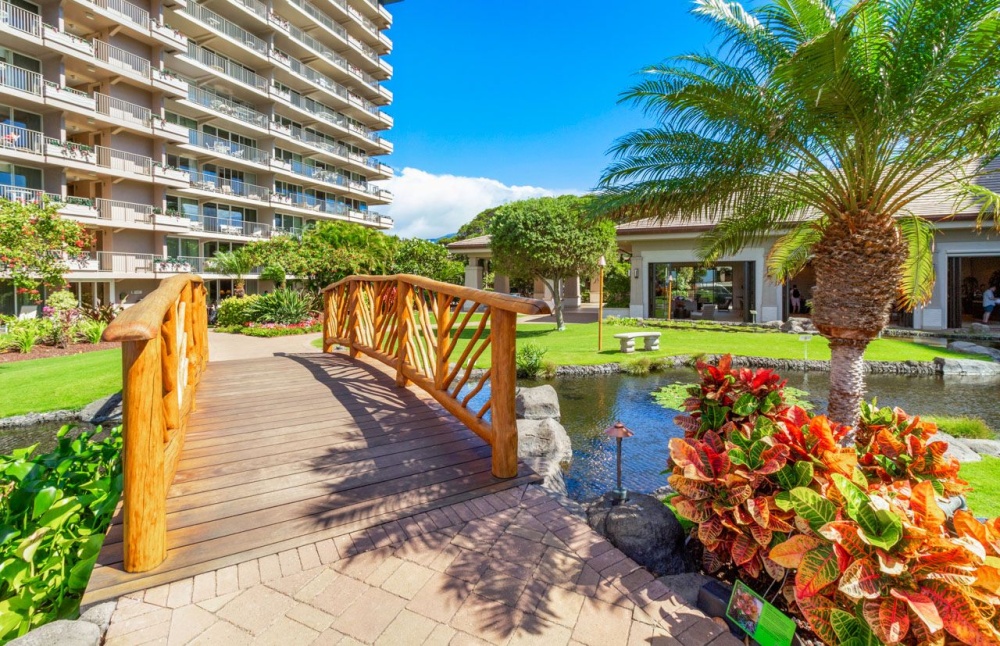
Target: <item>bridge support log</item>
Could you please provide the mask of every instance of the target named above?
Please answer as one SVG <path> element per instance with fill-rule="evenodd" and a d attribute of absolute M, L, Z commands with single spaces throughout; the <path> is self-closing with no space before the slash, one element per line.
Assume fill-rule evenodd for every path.
<path fill-rule="evenodd" d="M 493 434 L 492 455 L 492 474 L 499 478 L 512 478 L 517 476 L 517 461 L 518 441 L 515 410 L 516 366 L 516 312 L 494 309 L 491 331 L 491 382 L 492 386 L 491 401 L 491 418 Z"/>

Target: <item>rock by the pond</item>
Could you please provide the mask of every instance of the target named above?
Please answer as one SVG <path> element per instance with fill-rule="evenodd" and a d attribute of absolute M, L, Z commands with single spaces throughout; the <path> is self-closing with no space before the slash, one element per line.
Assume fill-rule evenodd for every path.
<path fill-rule="evenodd" d="M 656 498 L 643 494 L 629 494 L 628 500 L 618 505 L 612 505 L 612 494 L 608 493 L 586 505 L 588 523 L 593 529 L 607 538 L 611 543 L 637 563 L 657 576 L 677 574 L 694 571 L 694 567 L 684 548 L 685 532 L 672 513 Z"/>
<path fill-rule="evenodd" d="M 541 386 L 528 388 L 519 388 L 516 393 L 515 402 L 515 411 L 517 419 L 536 420 L 542 420 L 548 418 L 560 419 L 560 407 L 557 392 L 551 385 L 546 384 Z"/>
<path fill-rule="evenodd" d="M 84 621 L 57 620 L 34 629 L 25 635 L 8 643 L 8 646 L 98 646 L 101 640 L 102 634 L 101 629 L 95 624 Z"/>
<path fill-rule="evenodd" d="M 995 440 L 975 439 L 962 439 L 963 444 L 970 449 L 981 455 L 986 455 L 1000 458 L 1000 441 Z"/>
<path fill-rule="evenodd" d="M 122 397 L 120 392 L 101 398 L 93 402 L 82 409 L 79 414 L 80 420 L 94 425 L 107 424 L 117 424 L 121 422 L 122 416 Z"/>
<path fill-rule="evenodd" d="M 812 333 L 817 331 L 811 320 L 806 318 L 796 318 L 792 317 L 785 321 L 779 328 L 782 332 L 797 334 Z"/>
<path fill-rule="evenodd" d="M 945 454 L 946 457 L 952 457 L 956 459 L 961 463 L 982 461 L 981 455 L 967 445 L 965 440 L 956 438 L 946 433 L 940 431 L 932 437 L 931 443 L 939 441 L 948 443 L 948 449 Z"/>
<path fill-rule="evenodd" d="M 933 362 L 940 368 L 942 376 L 960 376 L 964 375 L 973 376 L 1000 376 L 1000 363 L 988 361 L 959 359 L 935 357 Z"/>
<path fill-rule="evenodd" d="M 573 458 L 571 441 L 564 427 L 554 418 L 539 419 L 520 419 L 516 421 L 518 432 L 518 458 L 539 457 L 549 459 L 557 464 L 570 462 Z"/>
<path fill-rule="evenodd" d="M 975 322 L 970 325 L 970 333 L 977 335 L 992 335 L 992 330 L 990 325 L 977 322 Z"/>
<path fill-rule="evenodd" d="M 709 576 L 696 572 L 687 572 L 678 574 L 659 577 L 659 581 L 665 585 L 673 594 L 681 599 L 692 608 L 697 606 L 699 591 L 705 584 L 718 580 Z"/>
<path fill-rule="evenodd" d="M 567 496 L 568 494 L 562 467 L 559 462 L 541 457 L 529 457 L 527 458 L 522 458 L 523 462 L 535 472 L 543 478 L 541 485 L 544 489 L 562 496 Z"/>
<path fill-rule="evenodd" d="M 989 356 L 995 360 L 1000 362 L 1000 349 L 987 347 L 966 341 L 952 341 L 947 345 L 950 349 L 971 354 L 979 354 Z"/>

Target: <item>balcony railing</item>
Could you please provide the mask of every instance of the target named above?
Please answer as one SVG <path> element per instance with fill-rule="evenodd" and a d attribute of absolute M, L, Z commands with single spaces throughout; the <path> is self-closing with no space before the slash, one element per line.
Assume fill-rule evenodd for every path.
<path fill-rule="evenodd" d="M 132 53 L 94 38 L 93 42 L 95 58 L 111 66 L 147 79 L 151 79 L 151 66 L 150 61 Z"/>
<path fill-rule="evenodd" d="M 242 105 L 209 91 L 190 85 L 188 92 L 188 100 L 207 108 L 219 114 L 232 117 L 245 123 L 266 129 L 269 121 L 268 116 L 250 107 Z"/>
<path fill-rule="evenodd" d="M 42 96 L 42 92 L 43 82 L 41 74 L 34 72 L 6 63 L 0 63 L 0 86 L 5 88 L 27 93 L 38 96 Z"/>
<path fill-rule="evenodd" d="M 4 24 L 13 29 L 32 36 L 40 38 L 42 34 L 42 23 L 39 15 L 4 1 L 0 3 L 0 23 Z"/>
<path fill-rule="evenodd" d="M 261 201 L 267 201 L 270 190 L 266 187 L 250 184 L 241 180 L 221 178 L 215 173 L 189 171 L 191 188 L 226 195 Z"/>
<path fill-rule="evenodd" d="M 145 254 L 120 252 L 96 251 L 97 260 L 96 265 L 88 263 L 87 269 L 105 272 L 113 272 L 129 274 L 144 273 L 151 273 L 153 269 L 153 263 L 155 258 L 154 254 Z"/>
<path fill-rule="evenodd" d="M 227 59 L 199 46 L 189 40 L 187 52 L 187 57 L 244 84 L 252 87 L 262 92 L 267 93 L 269 83 L 267 79 Z"/>
<path fill-rule="evenodd" d="M 297 161 L 290 161 L 289 165 L 291 173 L 303 177 L 309 178 L 319 182 L 341 186 L 347 186 L 349 181 L 335 171 Z"/>
<path fill-rule="evenodd" d="M 44 154 L 44 135 L 40 132 L 31 130 L 15 125 L 4 123 L 0 123 L 0 149 L 37 154 Z"/>
<path fill-rule="evenodd" d="M 152 114 L 151 110 L 142 106 L 117 98 L 94 92 L 97 113 L 108 117 L 130 122 L 147 127 L 152 127 Z"/>
<path fill-rule="evenodd" d="M 136 25 L 148 30 L 150 26 L 150 15 L 148 11 L 126 0 L 89 0 L 92 4 Z"/>
<path fill-rule="evenodd" d="M 159 273 L 201 273 L 206 267 L 205 258 L 194 256 L 178 256 L 176 257 L 155 257 L 153 260 L 153 270 Z"/>
<path fill-rule="evenodd" d="M 145 175 L 152 175 L 152 158 L 103 146 L 95 146 L 96 158 L 95 162 L 97 166 L 123 172 Z"/>
<path fill-rule="evenodd" d="M 96 202 L 99 218 L 116 222 L 123 222 L 148 224 L 152 222 L 153 207 L 150 205 L 98 198 Z"/>
<path fill-rule="evenodd" d="M 222 33 L 252 50 L 266 57 L 268 50 L 267 43 L 262 39 L 242 28 L 215 12 L 199 4 L 191 2 L 182 10 L 199 22 L 218 32 Z"/>
<path fill-rule="evenodd" d="M 194 130 L 189 130 L 189 143 L 200 148 L 211 151 L 215 154 L 267 166 L 270 156 L 266 151 L 244 145 L 222 138 Z"/>
<path fill-rule="evenodd" d="M 266 5 L 258 0 L 232 0 L 237 4 L 241 5 L 265 21 L 267 21 L 268 12 Z"/>
<path fill-rule="evenodd" d="M 272 228 L 270 224 L 244 221 L 240 218 L 228 216 L 212 216 L 201 213 L 195 214 L 171 213 L 169 214 L 189 221 L 191 230 L 257 239 L 266 239 L 270 237 Z"/>

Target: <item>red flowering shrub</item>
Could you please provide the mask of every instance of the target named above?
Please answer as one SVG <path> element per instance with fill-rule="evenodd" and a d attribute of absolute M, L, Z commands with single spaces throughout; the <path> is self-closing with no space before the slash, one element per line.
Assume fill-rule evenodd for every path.
<path fill-rule="evenodd" d="M 853 448 L 839 446 L 851 430 L 784 403 L 781 379 L 769 371 L 732 370 L 727 357 L 717 366 L 697 366 L 703 382 L 685 403 L 687 414 L 676 418 L 686 437 L 671 440 L 671 484 L 679 494 L 671 500 L 679 515 L 697 524 L 693 534 L 704 545 L 706 570 L 735 567 L 739 576 L 761 584 L 782 580 L 789 610 L 800 613 L 827 644 L 1000 644 L 1000 518 L 983 523 L 961 510 L 949 521 L 938 500 L 966 491 L 968 485 L 958 478 L 958 462 L 945 456 L 946 444 L 930 441 L 937 427 L 898 410 L 865 405 Z"/>

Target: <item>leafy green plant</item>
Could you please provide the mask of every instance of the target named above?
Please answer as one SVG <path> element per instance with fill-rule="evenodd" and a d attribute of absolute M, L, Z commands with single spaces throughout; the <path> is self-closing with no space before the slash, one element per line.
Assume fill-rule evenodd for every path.
<path fill-rule="evenodd" d="M 22 635 L 32 628 L 52 620 L 75 615 L 122 490 L 121 461 L 122 438 L 120 428 L 113 429 L 104 440 L 95 439 L 101 429 L 71 437 L 69 425 L 58 431 L 59 444 L 51 453 L 34 456 L 35 447 L 20 449 L 0 458 L 0 582 L 0 642 Z"/>
<path fill-rule="evenodd" d="M 220 302 L 218 308 L 217 325 L 220 327 L 241 326 L 252 320 L 248 311 L 251 305 L 258 300 L 261 296 L 255 295 L 241 297 L 232 297 L 224 299 Z"/>
<path fill-rule="evenodd" d="M 50 334 L 51 326 L 41 319 L 26 319 L 20 321 L 9 330 L 7 336 L 9 347 L 20 353 L 26 354 L 31 352 L 37 344 L 41 342 L 46 335 Z"/>
<path fill-rule="evenodd" d="M 270 293 L 259 296 L 247 307 L 246 312 L 250 321 L 258 323 L 297 324 L 309 319 L 313 300 L 311 296 L 292 289 L 277 289 Z"/>
<path fill-rule="evenodd" d="M 321 323 L 315 323 L 311 325 L 295 326 L 276 326 L 258 327 L 244 326 L 233 331 L 247 336 L 260 337 L 273 337 L 297 335 L 319 332 L 323 329 Z"/>
<path fill-rule="evenodd" d="M 548 380 L 554 379 L 558 373 L 558 365 L 554 362 L 546 360 L 542 362 L 540 373 L 541 377 Z"/>
<path fill-rule="evenodd" d="M 518 347 L 516 354 L 516 372 L 518 378 L 527 379 L 536 379 L 543 367 L 543 360 L 547 350 L 533 343 L 528 342 Z"/>
<path fill-rule="evenodd" d="M 956 437 L 970 439 L 997 439 L 997 433 L 981 418 L 969 416 L 924 416 L 924 420 L 934 422 L 941 431 Z"/>
<path fill-rule="evenodd" d="M 100 343 L 103 334 L 109 323 L 102 320 L 92 319 L 84 319 L 77 322 L 75 328 L 75 335 L 89 343 L 93 344 Z"/>
<path fill-rule="evenodd" d="M 91 305 L 85 305 L 81 307 L 81 312 L 84 317 L 89 319 L 102 321 L 108 323 L 112 322 L 114 319 L 123 309 L 119 304 L 108 304 L 95 306 Z"/>
<path fill-rule="evenodd" d="M 280 264 L 272 264 L 267 266 L 261 271 L 260 278 L 262 280 L 273 282 L 277 288 L 284 290 L 287 276 L 285 270 Z"/>
<path fill-rule="evenodd" d="M 620 364 L 622 371 L 630 375 L 637 376 L 643 376 L 647 375 L 651 372 L 652 362 L 648 357 L 641 357 L 627 361 Z"/>
<path fill-rule="evenodd" d="M 677 383 L 664 386 L 651 394 L 657 403 L 665 408 L 675 410 L 683 410 L 685 401 L 698 391 L 699 386 L 695 384 L 683 383 Z M 808 411 L 813 410 L 814 406 L 808 399 L 809 393 L 786 385 L 782 390 L 785 403 L 791 406 L 797 406 Z"/>

